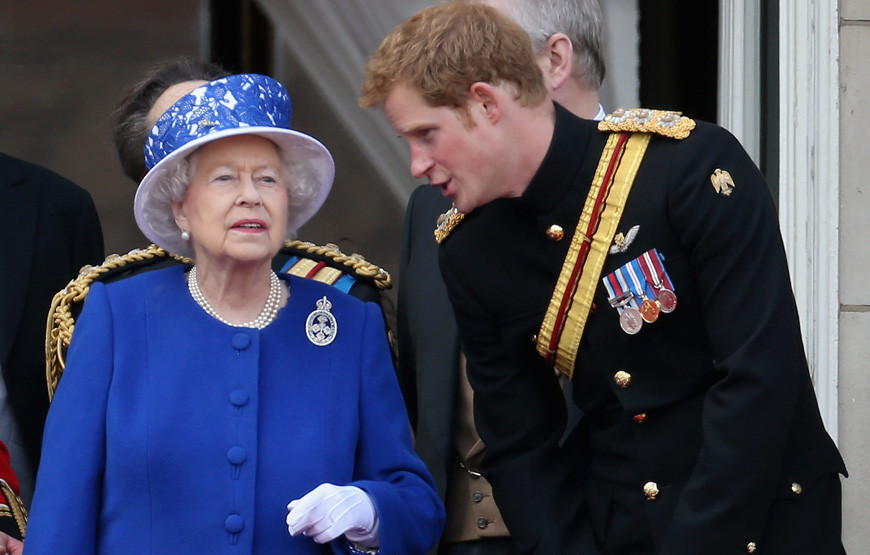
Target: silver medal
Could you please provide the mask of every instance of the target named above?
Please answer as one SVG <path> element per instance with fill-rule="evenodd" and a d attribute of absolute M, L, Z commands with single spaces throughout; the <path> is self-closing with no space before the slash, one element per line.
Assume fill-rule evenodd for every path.
<path fill-rule="evenodd" d="M 330 311 L 332 304 L 325 296 L 316 302 L 317 308 L 308 315 L 306 322 L 306 334 L 308 338 L 314 345 L 321 346 L 326 346 L 333 342 L 337 334 L 337 320 Z"/>
<path fill-rule="evenodd" d="M 643 319 L 640 311 L 630 306 L 626 306 L 620 315 L 619 319 L 620 325 L 624 332 L 630 335 L 638 334 L 643 324 Z"/>

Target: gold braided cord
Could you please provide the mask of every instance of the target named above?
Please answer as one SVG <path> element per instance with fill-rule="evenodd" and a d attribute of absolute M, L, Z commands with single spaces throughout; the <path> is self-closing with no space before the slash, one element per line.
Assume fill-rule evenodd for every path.
<path fill-rule="evenodd" d="M 336 245 L 329 243 L 323 246 L 316 245 L 312 243 L 297 240 L 289 241 L 284 242 L 284 247 L 300 250 L 312 254 L 329 258 L 335 262 L 353 270 L 353 274 L 372 280 L 378 290 L 390 289 L 392 285 L 391 276 L 386 270 L 365 260 L 363 256 L 355 253 L 348 255 L 342 252 Z"/>
<path fill-rule="evenodd" d="M 143 249 L 136 249 L 124 255 L 113 254 L 108 256 L 100 266 L 86 266 L 81 269 L 78 276 L 54 296 L 48 313 L 45 350 L 46 358 L 46 374 L 49 398 L 51 400 L 65 366 L 65 357 L 72 338 L 75 322 L 71 309 L 75 304 L 83 302 L 87 295 L 91 284 L 106 273 L 137 261 L 158 258 L 172 258 L 186 264 L 192 264 L 192 259 L 169 253 L 163 249 L 153 244 Z"/>

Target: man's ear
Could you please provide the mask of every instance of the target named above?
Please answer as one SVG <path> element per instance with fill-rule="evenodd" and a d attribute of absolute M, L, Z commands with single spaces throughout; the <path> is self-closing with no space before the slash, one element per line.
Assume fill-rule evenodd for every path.
<path fill-rule="evenodd" d="M 502 107 L 500 93 L 501 91 L 491 84 L 486 82 L 475 82 L 469 87 L 470 107 L 472 110 L 476 108 L 480 110 L 480 115 L 492 123 L 497 123 L 501 116 Z"/>
<path fill-rule="evenodd" d="M 573 75 L 575 68 L 575 63 L 573 47 L 570 39 L 564 33 L 555 33 L 548 38 L 538 58 L 538 62 L 544 75 L 545 84 L 549 90 L 557 90 Z"/>

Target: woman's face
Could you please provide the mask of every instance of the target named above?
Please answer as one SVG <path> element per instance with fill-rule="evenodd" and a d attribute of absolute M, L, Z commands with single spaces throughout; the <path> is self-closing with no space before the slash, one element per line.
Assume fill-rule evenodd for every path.
<path fill-rule="evenodd" d="M 255 135 L 242 135 L 213 141 L 197 149 L 190 157 L 190 183 L 185 199 L 173 204 L 173 212 L 179 229 L 189 231 L 197 264 L 208 263 L 254 263 L 270 261 L 282 246 L 285 237 L 288 213 L 288 178 L 277 148 L 271 141 Z"/>

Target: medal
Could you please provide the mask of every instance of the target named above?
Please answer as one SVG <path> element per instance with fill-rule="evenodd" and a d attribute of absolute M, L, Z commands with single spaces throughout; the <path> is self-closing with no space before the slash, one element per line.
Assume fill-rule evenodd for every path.
<path fill-rule="evenodd" d="M 640 267 L 647 282 L 651 284 L 655 291 L 661 312 L 666 313 L 670 313 L 674 311 L 677 305 L 677 298 L 674 292 L 672 283 L 662 263 L 662 255 L 655 249 L 651 249 L 639 257 Z"/>
<path fill-rule="evenodd" d="M 640 314 L 645 322 L 650 323 L 655 322 L 658 318 L 661 310 L 657 302 L 647 298 L 641 303 Z"/>
<path fill-rule="evenodd" d="M 630 335 L 637 334 L 641 329 L 643 322 L 643 318 L 640 311 L 630 306 L 625 306 L 623 309 L 619 317 L 620 326 L 624 332 Z"/>
<path fill-rule="evenodd" d="M 635 294 L 627 287 L 621 268 L 603 278 L 603 282 L 608 292 L 609 296 L 608 302 L 619 311 L 619 322 L 620 326 L 624 332 L 630 335 L 638 334 L 643 324 L 643 318 L 639 310 L 631 304 L 636 303 Z"/>
<path fill-rule="evenodd" d="M 675 310 L 677 303 L 677 298 L 673 291 L 663 288 L 658 291 L 658 300 L 661 306 L 661 312 L 670 313 Z"/>
<path fill-rule="evenodd" d="M 642 269 L 636 259 L 624 265 L 621 269 L 628 275 L 630 288 L 637 298 L 642 300 L 639 308 L 639 312 L 644 321 L 648 323 L 653 323 L 659 318 L 660 308 L 655 299 L 655 293 L 650 287 L 649 283 L 644 279 L 640 279 L 643 275 Z"/>
<path fill-rule="evenodd" d="M 634 335 L 639 332 L 644 322 L 653 323 L 659 319 L 662 313 L 672 313 L 678 304 L 673 284 L 663 265 L 663 256 L 655 249 L 651 249 L 642 255 L 620 267 L 602 279 L 603 284 L 608 293 L 608 302 L 618 310 L 620 326 L 626 334 Z"/>
<path fill-rule="evenodd" d="M 337 320 L 331 312 L 332 303 L 325 296 L 316 302 L 316 309 L 310 313 L 306 320 L 306 334 L 308 338 L 314 345 L 321 346 L 326 346 L 333 342 L 337 334 Z"/>

